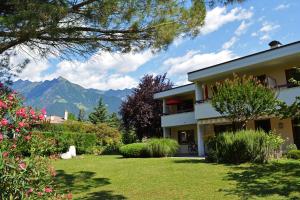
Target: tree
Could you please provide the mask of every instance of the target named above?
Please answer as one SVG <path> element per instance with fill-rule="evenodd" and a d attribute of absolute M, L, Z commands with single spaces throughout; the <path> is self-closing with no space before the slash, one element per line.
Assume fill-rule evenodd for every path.
<path fill-rule="evenodd" d="M 267 115 L 274 113 L 279 101 L 277 99 L 275 90 L 267 87 L 253 77 L 251 76 L 247 77 L 247 76 L 240 77 L 234 74 L 233 79 L 226 79 L 224 82 L 216 84 L 216 89 L 213 96 L 212 100 L 212 104 L 216 111 L 225 117 L 231 119 L 236 128 L 245 128 L 248 121 L 257 119 L 259 117 Z"/>
<path fill-rule="evenodd" d="M 162 114 L 162 102 L 153 98 L 154 93 L 160 92 L 171 88 L 173 84 L 166 78 L 166 74 L 162 75 L 155 76 L 151 75 L 145 75 L 141 80 L 137 88 L 134 89 L 132 95 L 129 95 L 126 100 L 122 102 L 120 110 L 120 115 L 122 116 L 122 120 L 124 127 L 128 130 L 134 128 L 136 132 L 138 138 L 141 139 L 145 136 L 150 137 L 154 136 L 159 137 L 162 135 L 161 130 L 161 123 L 160 118 Z"/>
<path fill-rule="evenodd" d="M 85 121 L 85 112 L 84 108 L 80 108 L 79 110 L 78 117 L 78 121 Z"/>
<path fill-rule="evenodd" d="M 76 117 L 73 113 L 69 112 L 68 115 L 68 120 L 76 120 Z"/>
<path fill-rule="evenodd" d="M 0 54 L 11 48 L 21 44 L 30 48 L 36 48 L 43 56 L 57 48 L 59 51 L 84 54 L 93 52 L 97 49 L 127 52 L 133 50 L 140 50 L 151 47 L 158 49 L 163 48 L 172 42 L 174 38 L 182 34 L 193 36 L 199 34 L 199 27 L 203 25 L 206 12 L 205 5 L 202 0 L 184 1 L 161 1 L 133 0 L 129 1 L 117 0 L 112 1 L 100 0 L 46 0 L 42 1 L 30 0 L 25 1 L 19 0 L 2 0 L 0 3 L 1 24 L 0 37 Z"/>
<path fill-rule="evenodd" d="M 94 108 L 94 112 L 90 113 L 89 117 L 89 121 L 93 123 L 94 124 L 100 123 L 104 123 L 107 122 L 108 118 L 108 113 L 106 105 L 104 103 L 102 98 L 100 98 L 98 104 L 98 106 Z"/>
<path fill-rule="evenodd" d="M 109 126 L 119 129 L 120 129 L 121 123 L 121 121 L 117 115 L 117 113 L 113 112 L 112 114 L 108 116 L 107 122 Z"/>

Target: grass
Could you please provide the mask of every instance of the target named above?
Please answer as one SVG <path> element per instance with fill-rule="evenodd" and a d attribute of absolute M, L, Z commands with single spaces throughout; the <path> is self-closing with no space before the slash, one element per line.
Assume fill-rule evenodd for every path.
<path fill-rule="evenodd" d="M 197 159 L 181 158 L 143 158 L 125 159 L 118 156 L 81 156 L 71 160 L 60 160 L 53 162 L 58 172 L 57 182 L 63 190 L 72 191 L 74 199 L 103 199 L 107 200 L 112 199 L 179 199 L 228 199 L 232 200 L 237 199 L 300 199 L 300 161 L 285 160 L 275 161 L 269 164 L 263 165 L 252 165 L 248 164 L 240 165 L 226 165 L 206 163 L 205 161 Z"/>

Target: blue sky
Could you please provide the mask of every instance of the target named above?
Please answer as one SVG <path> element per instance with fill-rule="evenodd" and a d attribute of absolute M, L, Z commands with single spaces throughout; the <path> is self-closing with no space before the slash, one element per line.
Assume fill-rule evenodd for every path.
<path fill-rule="evenodd" d="M 282 44 L 286 44 L 300 40 L 300 28 L 299 24 L 300 16 L 300 0 L 247 0 L 241 4 L 236 4 L 226 7 L 218 7 L 208 10 L 205 26 L 201 28 L 201 34 L 194 39 L 188 38 L 177 38 L 167 50 L 154 54 L 149 50 L 135 54 L 132 53 L 126 54 L 99 52 L 86 59 L 63 60 L 53 56 L 47 59 L 34 59 L 28 66 L 20 76 L 21 79 L 27 79 L 33 81 L 49 80 L 61 76 L 86 88 L 93 88 L 102 90 L 131 88 L 135 86 L 144 74 L 159 74 L 168 73 L 168 78 L 177 85 L 187 84 L 187 72 L 202 68 L 249 54 L 268 49 L 268 43 L 272 40 L 279 40 Z"/>

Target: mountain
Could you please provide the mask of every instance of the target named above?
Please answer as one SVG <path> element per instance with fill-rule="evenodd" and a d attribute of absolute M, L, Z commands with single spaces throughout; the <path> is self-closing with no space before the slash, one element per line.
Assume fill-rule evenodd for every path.
<path fill-rule="evenodd" d="M 131 93 L 132 89 L 116 90 L 112 90 L 104 91 L 93 89 L 86 89 L 76 84 L 72 83 L 64 78 L 60 77 L 49 81 L 48 80 L 41 82 L 33 82 L 26 80 L 20 80 L 16 81 L 12 84 L 13 89 L 17 91 L 25 97 L 25 104 L 32 107 L 37 108 L 46 108 L 48 115 L 54 115 L 63 116 L 65 110 L 74 114 L 77 116 L 80 108 L 84 108 L 87 114 L 89 114 L 97 104 L 100 97 L 102 97 L 105 104 L 107 104 L 108 110 L 110 113 L 114 112 L 118 112 L 122 101 Z"/>

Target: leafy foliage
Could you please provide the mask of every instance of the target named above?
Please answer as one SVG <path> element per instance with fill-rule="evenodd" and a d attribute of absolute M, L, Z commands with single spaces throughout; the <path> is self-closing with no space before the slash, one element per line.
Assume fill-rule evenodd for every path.
<path fill-rule="evenodd" d="M 155 76 L 151 75 L 145 75 L 141 80 L 137 88 L 134 89 L 132 95 L 128 96 L 126 100 L 121 104 L 120 113 L 124 127 L 128 130 L 134 128 L 136 132 L 139 139 L 141 139 L 145 136 L 150 137 L 157 136 L 157 137 L 161 136 L 161 125 L 160 118 L 162 114 L 162 102 L 153 98 L 154 93 L 160 92 L 171 88 L 173 84 L 166 78 L 166 74 L 162 75 Z"/>
<path fill-rule="evenodd" d="M 106 105 L 104 103 L 102 98 L 100 98 L 98 104 L 98 106 L 94 108 L 94 112 L 90 113 L 89 117 L 89 121 L 93 123 L 94 124 L 100 123 L 104 123 L 107 122 L 108 118 L 108 111 Z"/>
<path fill-rule="evenodd" d="M 149 155 L 147 149 L 147 144 L 145 143 L 131 143 L 133 144 L 128 144 L 121 147 L 120 150 L 121 155 L 122 155 L 127 158 L 134 158 L 149 157 Z"/>
<path fill-rule="evenodd" d="M 229 118 L 235 123 L 242 124 L 242 128 L 246 128 L 246 123 L 250 120 L 254 120 L 261 116 L 268 115 L 274 113 L 276 108 L 278 104 L 278 100 L 276 98 L 276 94 L 274 90 L 265 86 L 261 83 L 251 76 L 247 77 L 247 76 L 240 77 L 234 73 L 233 79 L 227 79 L 223 82 L 216 83 L 216 90 L 212 99 L 212 104 L 215 109 L 222 115 Z"/>
<path fill-rule="evenodd" d="M 234 133 L 230 132 L 224 133 L 211 138 L 206 142 L 207 150 L 207 159 L 214 162 L 237 163 L 251 162 L 260 163 L 264 163 L 274 156 L 274 155 L 284 141 L 280 136 L 271 133 L 267 134 L 265 132 L 261 131 L 246 130 Z"/>
<path fill-rule="evenodd" d="M 69 112 L 68 115 L 68 120 L 76 120 L 76 117 L 73 113 Z"/>
<path fill-rule="evenodd" d="M 23 199 L 27 198 L 34 199 L 46 199 L 58 197 L 54 189 L 53 175 L 54 170 L 50 167 L 48 162 L 35 154 L 35 151 L 30 151 L 29 156 L 25 159 L 22 153 L 27 145 L 31 142 L 32 136 L 32 125 L 44 120 L 45 111 L 39 112 L 36 111 L 31 108 L 23 107 L 21 98 L 14 92 L 13 92 L 8 88 L 0 84 L 0 181 L 0 199 Z"/>
<path fill-rule="evenodd" d="M 83 122 L 85 119 L 85 112 L 84 108 L 81 108 L 79 109 L 78 118 L 77 117 L 78 121 Z"/>
<path fill-rule="evenodd" d="M 206 12 L 205 4 L 202 0 L 184 1 L 149 1 L 143 0 L 123 1 L 119 0 L 111 1 L 86 0 L 82 1 L 54 0 L 39 1 L 31 0 L 26 1 L 14 0 L 5 0 L 0 3 L 1 22 L 0 39 L 0 54 L 6 50 L 17 45 L 21 44 L 26 47 L 38 49 L 38 52 L 42 55 L 52 52 L 56 49 L 66 53 L 77 53 L 82 54 L 91 53 L 98 49 L 112 51 L 120 51 L 127 52 L 133 50 L 140 50 L 151 47 L 155 49 L 159 49 L 167 47 L 176 37 L 183 34 L 189 36 L 196 36 L 199 32 L 199 27 L 203 25 Z"/>
<path fill-rule="evenodd" d="M 293 159 L 299 159 L 300 161 L 300 150 L 291 150 L 287 153 L 287 157 Z"/>
<path fill-rule="evenodd" d="M 163 138 L 159 139 L 157 138 L 153 138 L 155 139 L 149 139 L 142 143 L 134 143 L 125 145 L 120 148 L 120 152 L 123 156 L 128 158 L 133 157 L 131 158 L 144 157 L 165 157 L 174 155 L 177 151 L 179 147 L 178 142 L 172 139 Z"/>
<path fill-rule="evenodd" d="M 147 146 L 148 152 L 151 158 L 152 157 L 161 157 L 174 156 L 177 151 L 179 147 L 179 145 L 177 141 L 172 139 L 162 138 L 160 139 L 156 138 L 152 138 L 154 139 L 149 139 L 147 142 L 148 145 Z"/>

